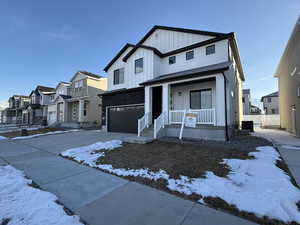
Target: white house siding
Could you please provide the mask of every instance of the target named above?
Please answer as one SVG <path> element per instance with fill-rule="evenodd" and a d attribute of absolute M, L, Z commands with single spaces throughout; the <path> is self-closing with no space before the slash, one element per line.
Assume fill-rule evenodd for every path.
<path fill-rule="evenodd" d="M 157 29 L 152 35 L 145 40 L 143 44 L 146 45 L 151 46 L 156 48 L 163 53 L 170 51 L 190 45 L 210 39 L 214 38 L 215 37 L 196 34 L 185 33 L 181 32 L 173 31 L 169 31 L 165 30 Z"/>
<path fill-rule="evenodd" d="M 228 60 L 228 40 L 224 40 L 214 43 L 215 47 L 215 53 L 210 55 L 206 55 L 206 47 L 209 46 L 209 45 L 193 49 L 194 51 L 194 58 L 190 60 L 186 60 L 186 52 L 183 52 L 175 55 L 176 57 L 176 63 L 174 64 L 169 64 L 169 57 L 166 57 L 161 59 L 160 74 L 167 74 L 182 71 L 201 67 L 220 63 L 229 61 Z"/>
<path fill-rule="evenodd" d="M 216 84 L 215 86 L 215 81 L 210 81 L 208 82 L 201 82 L 193 84 L 190 84 L 182 86 L 175 86 L 171 88 L 171 110 L 177 110 L 190 109 L 190 91 L 205 89 L 212 89 L 212 108 L 215 108 L 215 98 L 216 100 L 215 92 Z"/>
<path fill-rule="evenodd" d="M 127 68 L 127 64 L 122 60 L 125 55 L 132 49 L 132 47 L 128 47 L 126 51 L 117 59 L 109 69 L 107 72 L 108 74 L 108 89 L 109 91 L 118 89 L 127 88 L 128 84 L 128 80 L 132 74 L 128 74 Z M 121 68 L 124 68 L 124 84 L 120 84 L 116 85 L 113 84 L 113 80 L 114 70 L 119 69 Z"/>

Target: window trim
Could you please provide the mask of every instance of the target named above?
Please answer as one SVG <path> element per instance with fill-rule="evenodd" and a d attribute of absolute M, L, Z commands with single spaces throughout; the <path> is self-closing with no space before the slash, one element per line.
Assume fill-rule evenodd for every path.
<path fill-rule="evenodd" d="M 185 55 L 186 55 L 186 61 L 188 61 L 194 59 L 194 50 L 189 50 L 191 51 L 187 51 Z M 188 59 L 187 57 L 188 53 L 192 53 L 192 58 Z"/>
<path fill-rule="evenodd" d="M 205 50 L 206 54 L 206 55 L 210 55 L 215 54 L 216 50 L 215 44 L 210 45 L 206 46 Z M 214 49 L 214 51 L 212 53 L 208 53 L 208 49 L 211 47 L 215 48 Z"/>
<path fill-rule="evenodd" d="M 134 68 L 135 74 L 142 73 L 144 70 L 143 71 L 144 67 L 144 61 L 142 56 L 141 58 L 135 59 L 134 64 Z M 142 60 L 142 70 L 141 71 L 137 71 L 137 67 L 136 64 L 138 60 Z"/>
<path fill-rule="evenodd" d="M 168 61 L 169 65 L 177 64 L 176 63 L 176 55 L 173 55 L 168 57 Z M 173 58 L 174 56 L 174 60 L 175 59 L 173 63 L 170 63 L 170 59 Z"/>
<path fill-rule="evenodd" d="M 190 109 L 195 110 L 203 109 L 204 108 L 195 109 L 197 108 L 192 108 L 191 103 L 192 103 L 191 98 L 191 93 L 196 92 L 207 91 L 211 91 L 211 108 L 206 108 L 208 109 L 212 109 L 213 107 L 213 100 L 212 102 L 213 98 L 213 89 L 211 88 L 202 88 L 204 89 L 190 90 L 189 93 L 189 105 Z M 200 108 L 201 106 L 201 94 L 200 96 Z"/>

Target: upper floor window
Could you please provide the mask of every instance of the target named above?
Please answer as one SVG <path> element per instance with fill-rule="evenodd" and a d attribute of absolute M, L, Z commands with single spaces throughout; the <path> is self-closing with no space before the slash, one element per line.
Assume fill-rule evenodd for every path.
<path fill-rule="evenodd" d="M 78 80 L 80 81 L 76 81 L 75 84 L 75 88 L 78 88 L 83 87 L 83 80 Z"/>
<path fill-rule="evenodd" d="M 190 52 L 186 52 L 186 60 L 190 60 L 194 58 L 194 51 L 188 51 Z"/>
<path fill-rule="evenodd" d="M 211 46 L 207 46 L 206 49 L 206 55 L 214 54 L 215 52 L 215 45 L 209 45 Z"/>
<path fill-rule="evenodd" d="M 119 84 L 123 84 L 124 82 L 124 68 L 119 68 L 121 69 L 114 70 L 113 80 L 113 84 L 115 85 Z"/>
<path fill-rule="evenodd" d="M 267 101 L 269 102 L 272 102 L 272 99 L 270 98 L 269 97 Z"/>
<path fill-rule="evenodd" d="M 176 62 L 176 56 L 170 56 L 169 59 L 169 64 L 175 64 Z"/>
<path fill-rule="evenodd" d="M 135 73 L 139 73 L 143 72 L 143 58 L 138 58 L 140 59 L 136 59 L 135 62 Z"/>

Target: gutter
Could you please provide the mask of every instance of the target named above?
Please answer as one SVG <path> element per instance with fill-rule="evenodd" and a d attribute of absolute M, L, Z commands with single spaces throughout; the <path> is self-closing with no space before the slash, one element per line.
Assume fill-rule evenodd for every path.
<path fill-rule="evenodd" d="M 226 80 L 227 80 L 225 75 L 223 71 L 222 70 L 222 74 L 224 78 L 224 95 L 225 111 L 225 131 L 226 141 L 229 141 L 228 127 L 227 110 L 227 91 Z"/>

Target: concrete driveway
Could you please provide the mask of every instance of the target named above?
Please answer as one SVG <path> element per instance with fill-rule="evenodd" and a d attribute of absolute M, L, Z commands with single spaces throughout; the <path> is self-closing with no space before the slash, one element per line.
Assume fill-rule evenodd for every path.
<path fill-rule="evenodd" d="M 94 143 L 98 141 L 106 141 L 116 139 L 124 140 L 132 134 L 108 133 L 92 131 L 82 131 L 55 135 L 44 136 L 36 138 L 16 141 L 6 140 L 0 141 L 0 165 L 10 164 L 16 168 L 24 171 L 26 175 L 38 184 L 44 190 L 54 193 L 64 205 L 76 214 L 80 215 L 82 219 L 91 225 L 139 225 L 143 224 L 152 225 L 206 225 L 210 224 L 219 225 L 249 225 L 253 223 L 220 211 L 218 211 L 155 189 L 108 174 L 92 168 L 87 167 L 66 159 L 59 157 L 57 154 L 69 148 L 77 147 Z"/>

